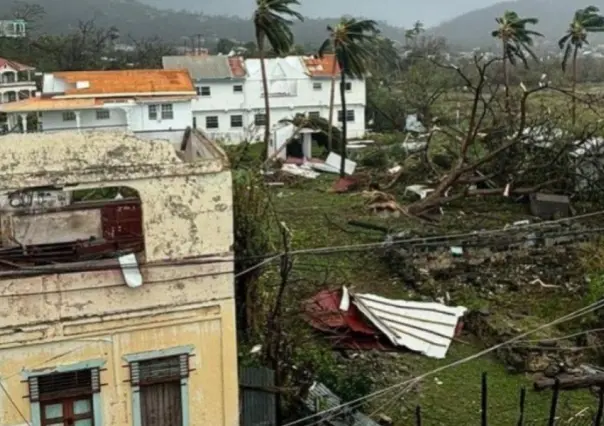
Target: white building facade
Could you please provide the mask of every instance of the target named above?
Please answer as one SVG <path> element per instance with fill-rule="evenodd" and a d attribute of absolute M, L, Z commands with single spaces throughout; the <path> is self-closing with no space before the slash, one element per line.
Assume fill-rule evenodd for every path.
<path fill-rule="evenodd" d="M 124 71 L 97 71 L 61 72 L 44 75 L 42 93 L 33 98 L 8 104 L 0 105 L 0 112 L 6 113 L 11 120 L 20 121 L 23 132 L 44 131 L 122 129 L 138 133 L 183 130 L 193 125 L 192 102 L 197 94 L 187 71 L 155 70 L 126 70 Z M 37 116 L 37 128 L 30 128 L 27 118 L 32 115 Z"/>
<path fill-rule="evenodd" d="M 235 144 L 245 140 L 261 140 L 264 134 L 265 112 L 260 59 L 242 59 L 237 57 L 197 55 L 164 57 L 163 64 L 166 69 L 188 69 L 196 85 L 197 97 L 193 104 L 194 124 L 213 139 Z M 348 138 L 361 138 L 365 133 L 366 84 L 364 80 L 350 80 L 347 84 L 347 113 L 342 112 L 339 91 L 339 69 L 333 69 L 334 58 L 329 56 L 321 59 L 296 56 L 265 59 L 267 73 L 272 129 L 283 119 L 293 118 L 297 114 L 309 114 L 329 118 L 331 75 L 336 74 L 336 89 L 333 122 L 338 127 L 345 116 L 348 120 Z"/>
<path fill-rule="evenodd" d="M 32 75 L 34 68 L 8 59 L 0 58 L 0 104 L 15 102 L 35 96 L 37 88 Z M 14 126 L 14 122 L 4 118 L 0 124 L 6 132 Z"/>

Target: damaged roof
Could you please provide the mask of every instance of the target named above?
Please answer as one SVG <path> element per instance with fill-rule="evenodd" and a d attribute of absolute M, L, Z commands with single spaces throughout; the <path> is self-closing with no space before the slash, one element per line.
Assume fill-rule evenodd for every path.
<path fill-rule="evenodd" d="M 12 133 L 3 137 L 2 154 L 0 161 L 0 175 L 17 174 L 49 174 L 53 172 L 73 171 L 87 169 L 107 168 L 117 165 L 153 165 L 182 163 L 172 145 L 164 142 L 150 141 L 141 140 L 131 133 L 120 131 L 96 131 L 76 132 L 67 131 L 47 133 Z"/>
<path fill-rule="evenodd" d="M 206 55 L 183 55 L 179 56 L 166 56 L 162 57 L 162 65 L 165 70 L 176 69 L 187 69 L 193 80 L 202 80 L 242 78 L 245 77 L 245 70 L 241 58 L 231 58 L 221 55 L 216 56 Z"/>

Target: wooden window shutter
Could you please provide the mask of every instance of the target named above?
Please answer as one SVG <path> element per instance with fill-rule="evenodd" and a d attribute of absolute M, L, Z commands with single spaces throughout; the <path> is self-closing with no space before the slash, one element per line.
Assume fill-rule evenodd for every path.
<path fill-rule="evenodd" d="M 140 382 L 140 374 L 139 363 L 137 362 L 132 362 L 134 363 L 130 363 L 130 373 L 131 385 L 134 386 L 139 386 Z"/>
<path fill-rule="evenodd" d="M 99 393 L 100 391 L 100 373 L 98 368 L 93 368 L 91 371 L 91 384 L 92 392 L 95 393 Z"/>
<path fill-rule="evenodd" d="M 187 354 L 183 354 L 179 356 L 180 368 L 180 374 L 181 378 L 187 378 L 189 375 L 189 357 Z"/>
<path fill-rule="evenodd" d="M 38 378 L 36 377 L 32 377 L 28 379 L 29 389 L 29 397 L 30 401 L 34 402 L 38 402 L 40 396 L 39 391 Z"/>

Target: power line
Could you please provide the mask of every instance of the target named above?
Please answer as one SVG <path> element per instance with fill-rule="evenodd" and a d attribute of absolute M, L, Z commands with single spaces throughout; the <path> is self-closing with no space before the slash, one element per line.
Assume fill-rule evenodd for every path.
<path fill-rule="evenodd" d="M 417 247 L 443 244 L 447 240 L 472 237 L 481 237 L 516 232 L 522 229 L 530 229 L 536 227 L 542 227 L 546 225 L 582 219 L 604 214 L 604 210 L 583 215 L 543 222 L 516 226 L 508 228 L 456 234 L 445 234 L 433 236 L 417 237 L 386 242 L 353 244 L 348 245 L 332 246 L 294 250 L 265 256 L 263 260 L 241 272 L 235 274 L 235 279 L 255 270 L 285 255 L 328 254 L 359 251 L 376 248 L 381 248 L 407 244 Z M 10 277 L 31 276 L 50 274 L 113 270 L 121 270 L 120 265 L 106 265 L 95 267 L 88 266 L 81 268 L 66 265 L 64 268 L 59 267 L 45 268 L 24 268 L 3 273 L 0 272 L 0 276 Z M 163 267 L 170 266 L 199 265 L 226 262 L 233 262 L 233 259 L 222 259 L 202 260 L 198 260 L 165 262 L 160 264 L 143 264 L 142 267 Z M 171 282 L 188 279 L 236 273 L 233 271 L 221 271 L 223 272 L 208 273 L 148 282 L 149 284 Z M 591 230 L 570 231 L 559 235 L 567 235 L 580 234 L 604 230 L 604 228 L 595 228 Z M 83 288 L 33 293 L 27 293 L 22 295 L 44 294 L 71 291 L 79 291 Z M 243 260 L 262 258 L 262 256 L 254 256 Z M 117 284 L 102 287 L 118 287 L 123 284 Z M 15 296 L 0 294 L 0 297 Z"/>
<path fill-rule="evenodd" d="M 295 421 L 286 424 L 283 426 L 293 426 L 322 415 L 328 412 L 339 410 L 346 407 L 361 403 L 367 400 L 372 399 L 391 391 L 410 384 L 416 383 L 428 377 L 443 371 L 463 364 L 474 360 L 519 340 L 527 336 L 557 324 L 577 318 L 604 307 L 604 299 L 600 300 L 540 326 L 527 332 L 522 333 L 504 342 L 492 346 L 486 349 L 464 358 L 434 369 L 419 376 L 387 387 L 351 401 L 319 412 Z"/>
<path fill-rule="evenodd" d="M 0 389 L 4 392 L 7 397 L 8 401 L 11 403 L 23 420 L 28 426 L 31 426 L 31 424 L 27 419 L 14 400 L 5 387 L 2 382 L 2 380 L 0 380 Z"/>

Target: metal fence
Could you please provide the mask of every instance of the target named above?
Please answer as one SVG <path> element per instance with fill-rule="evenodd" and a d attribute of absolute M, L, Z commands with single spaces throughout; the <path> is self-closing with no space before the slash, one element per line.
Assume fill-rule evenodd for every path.
<path fill-rule="evenodd" d="M 277 426 L 276 413 L 276 402 L 277 404 L 276 391 L 274 388 L 275 382 L 275 375 L 274 371 L 267 368 L 241 368 L 239 372 L 240 400 L 240 426 Z"/>

